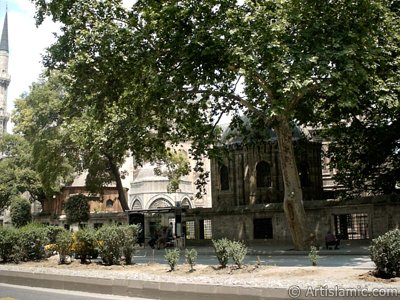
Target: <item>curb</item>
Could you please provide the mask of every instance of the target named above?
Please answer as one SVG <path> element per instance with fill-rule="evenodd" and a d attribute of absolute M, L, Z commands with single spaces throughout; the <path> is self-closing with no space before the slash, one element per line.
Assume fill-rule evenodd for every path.
<path fill-rule="evenodd" d="M 288 288 L 270 288 L 216 285 L 207 284 L 177 283 L 139 280 L 129 279 L 99 278 L 75 275 L 61 275 L 47 274 L 23 271 L 2 270 L 0 274 L 0 282 L 8 284 L 54 289 L 80 291 L 85 292 L 119 296 L 148 298 L 152 299 L 173 300 L 182 300 L 193 299 L 204 300 L 208 299 L 223 300 L 240 300 L 244 299 L 255 300 L 264 300 L 297 299 L 302 300 L 311 299 L 344 299 L 363 300 L 371 295 L 360 294 L 342 295 L 340 290 L 333 294 L 324 293 L 323 287 L 317 287 L 313 289 L 293 285 Z M 385 300 L 397 300 L 399 296 L 385 295 Z"/>

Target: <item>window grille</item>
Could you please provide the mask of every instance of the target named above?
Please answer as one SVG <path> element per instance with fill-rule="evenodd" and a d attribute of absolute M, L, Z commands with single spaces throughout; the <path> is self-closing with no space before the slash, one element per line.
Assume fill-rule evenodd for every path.
<path fill-rule="evenodd" d="M 352 240 L 369 239 L 368 220 L 368 214 L 364 213 L 357 213 L 355 214 L 342 214 L 334 216 L 335 226 L 335 231 L 336 235 L 342 239 L 347 240 Z"/>
<path fill-rule="evenodd" d="M 186 224 L 186 239 L 195 239 L 195 222 L 193 221 L 187 221 Z"/>

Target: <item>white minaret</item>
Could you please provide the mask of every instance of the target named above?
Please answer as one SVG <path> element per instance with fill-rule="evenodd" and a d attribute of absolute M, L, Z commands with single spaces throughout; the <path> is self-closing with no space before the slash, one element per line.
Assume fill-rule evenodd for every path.
<path fill-rule="evenodd" d="M 7 11 L 6 13 L 1 37 L 0 46 L 0 134 L 7 132 L 7 123 L 9 119 L 9 115 L 7 112 L 7 90 L 11 79 L 8 73 L 9 50 L 8 41 L 8 28 Z"/>

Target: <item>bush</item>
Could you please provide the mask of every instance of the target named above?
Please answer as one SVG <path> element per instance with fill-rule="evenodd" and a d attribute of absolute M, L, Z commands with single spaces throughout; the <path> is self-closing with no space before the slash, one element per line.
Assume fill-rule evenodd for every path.
<path fill-rule="evenodd" d="M 226 267 L 229 261 L 229 258 L 232 258 L 233 261 L 240 269 L 247 253 L 247 247 L 241 242 L 236 241 L 232 241 L 226 238 L 223 238 L 218 240 L 212 240 L 214 250 L 218 260 L 222 268 Z"/>
<path fill-rule="evenodd" d="M 18 259 L 15 261 L 14 256 L 15 253 L 18 253 L 15 248 L 17 244 L 17 237 L 16 230 L 12 228 L 6 227 L 4 228 L 0 228 L 0 259 L 4 262 L 14 261 L 18 262 Z"/>
<path fill-rule="evenodd" d="M 228 263 L 230 254 L 230 249 L 231 241 L 226 238 L 221 238 L 223 239 L 216 240 L 212 240 L 213 247 L 218 260 L 222 268 L 226 267 Z"/>
<path fill-rule="evenodd" d="M 17 241 L 17 247 L 19 247 L 19 251 L 20 259 L 25 261 L 30 260 L 39 260 L 45 258 L 45 251 L 44 246 L 49 243 L 48 232 L 48 228 L 41 224 L 33 223 L 32 223 L 20 228 L 16 231 Z"/>
<path fill-rule="evenodd" d="M 67 230 L 62 227 L 58 226 L 51 225 L 47 227 L 48 231 L 48 236 L 50 244 L 51 243 L 56 243 L 57 238 L 58 234 L 62 233 L 66 231 Z"/>
<path fill-rule="evenodd" d="M 134 246 L 136 243 L 138 238 L 139 230 L 139 226 L 137 225 L 126 225 L 122 226 L 119 226 L 118 228 L 122 237 L 122 246 L 121 244 L 122 250 L 122 254 L 125 258 L 125 263 L 128 265 L 132 263 L 133 256 L 135 252 Z"/>
<path fill-rule="evenodd" d="M 242 242 L 236 241 L 231 241 L 230 244 L 229 255 L 232 259 L 235 264 L 240 268 L 242 267 L 242 265 L 247 253 L 247 248 Z"/>
<path fill-rule="evenodd" d="M 57 235 L 55 243 L 55 249 L 59 254 L 59 263 L 62 264 L 66 263 L 66 260 L 67 256 L 71 254 L 73 240 L 72 238 L 72 234 L 67 230 L 63 229 L 63 231 L 60 231 Z"/>
<path fill-rule="evenodd" d="M 371 246 L 369 247 L 371 260 L 375 263 L 379 276 L 391 278 L 400 276 L 400 230 L 396 229 L 388 232 L 381 236 L 377 238 L 372 240 Z"/>
<path fill-rule="evenodd" d="M 319 259 L 320 258 L 318 254 L 317 248 L 315 246 L 311 246 L 310 248 L 310 252 L 309 252 L 308 256 L 313 266 L 316 266 Z"/>
<path fill-rule="evenodd" d="M 79 223 L 88 221 L 90 216 L 90 208 L 88 198 L 82 194 L 81 194 L 70 197 L 65 203 L 65 205 L 64 209 L 67 219 L 67 220 L 70 224 L 75 223 Z"/>
<path fill-rule="evenodd" d="M 174 271 L 177 264 L 179 260 L 180 254 L 180 250 L 177 248 L 169 250 L 167 248 L 165 251 L 165 256 L 164 256 L 168 263 L 170 267 L 170 271 Z"/>
<path fill-rule="evenodd" d="M 120 259 L 122 249 L 123 241 L 123 237 L 120 230 L 119 226 L 113 225 L 107 225 L 109 226 L 104 226 L 98 229 L 96 235 L 98 242 L 99 252 L 104 264 L 108 265 L 112 265 L 118 263 Z"/>
<path fill-rule="evenodd" d="M 76 257 L 80 258 L 82 264 L 86 263 L 88 258 L 93 258 L 97 257 L 98 253 L 96 247 L 97 247 L 96 232 L 94 229 L 89 228 L 85 228 L 77 231 L 72 235 L 73 241 L 73 249 L 76 255 Z"/>
<path fill-rule="evenodd" d="M 13 225 L 14 226 L 18 228 L 26 225 L 32 221 L 31 209 L 31 205 L 29 201 L 24 198 L 18 196 L 13 198 L 10 209 L 11 221 Z"/>
<path fill-rule="evenodd" d="M 186 249 L 185 253 L 185 257 L 187 262 L 190 266 L 192 271 L 195 269 L 193 268 L 196 263 L 197 257 L 197 253 L 196 249 L 192 249 L 190 250 Z"/>

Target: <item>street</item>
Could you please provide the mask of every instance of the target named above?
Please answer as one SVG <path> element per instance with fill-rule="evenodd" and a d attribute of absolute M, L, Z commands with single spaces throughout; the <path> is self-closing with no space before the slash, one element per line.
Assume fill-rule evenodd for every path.
<path fill-rule="evenodd" d="M 43 300 L 84 300 L 89 299 L 112 300 L 146 300 L 146 298 L 127 297 L 101 294 L 72 291 L 60 290 L 54 289 L 38 288 L 32 287 L 12 285 L 0 283 L 0 300 Z"/>

